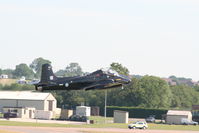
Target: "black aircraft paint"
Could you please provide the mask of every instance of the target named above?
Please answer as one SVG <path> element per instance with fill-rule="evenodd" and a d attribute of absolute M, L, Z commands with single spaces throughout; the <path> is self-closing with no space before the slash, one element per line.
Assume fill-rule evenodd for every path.
<path fill-rule="evenodd" d="M 123 84 L 127 84 L 131 82 L 130 78 L 126 76 L 122 75 L 120 75 L 116 72 L 110 69 L 106 71 L 101 69 L 102 70 L 98 70 L 90 74 L 84 76 L 64 77 L 59 77 L 55 76 L 52 70 L 52 68 L 50 64 L 43 64 L 42 67 L 41 79 L 39 83 L 35 84 L 34 83 L 36 90 L 40 91 L 49 90 L 86 90 L 105 89 L 117 87 L 121 87 Z"/>

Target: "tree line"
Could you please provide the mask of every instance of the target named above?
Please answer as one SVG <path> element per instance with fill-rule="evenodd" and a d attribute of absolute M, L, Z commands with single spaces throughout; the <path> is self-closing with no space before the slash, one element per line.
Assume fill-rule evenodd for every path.
<path fill-rule="evenodd" d="M 196 86 L 189 86 L 185 84 L 170 85 L 159 77 L 145 75 L 147 76 L 137 77 L 132 76 L 132 82 L 122 88 L 115 88 L 107 90 L 92 90 L 86 91 L 82 90 L 60 91 L 49 91 L 57 98 L 58 107 L 65 108 L 73 108 L 78 105 L 84 104 L 90 106 L 97 106 L 104 107 L 105 92 L 107 91 L 107 106 L 128 106 L 133 107 L 156 108 L 175 108 L 180 109 L 189 108 L 193 105 L 199 104 L 199 86 L 195 85 Z M 46 63 L 50 63 L 50 61 L 42 58 L 36 58 L 29 66 L 22 64 L 17 65 L 15 70 L 13 70 L 12 75 L 14 77 L 27 76 L 23 74 L 29 75 L 29 78 L 33 77 L 36 78 L 40 77 L 42 64 Z M 74 76 L 86 74 L 78 63 L 71 63 L 64 68 L 54 73 L 58 76 Z M 13 84 L 8 86 L 4 86 L 0 85 L 0 90 L 34 90 L 34 86 Z M 112 63 L 109 67 L 115 70 L 119 73 L 129 76 L 129 70 L 121 64 L 117 63 Z M 4 69 L 0 72 L 5 71 Z"/>
<path fill-rule="evenodd" d="M 25 79 L 32 79 L 36 78 L 36 79 L 40 78 L 41 72 L 41 68 L 43 64 L 47 63 L 51 63 L 52 62 L 46 59 L 44 59 L 40 57 L 41 58 L 36 58 L 35 61 L 34 59 L 30 65 L 24 64 L 26 63 L 22 63 L 18 65 L 17 64 L 14 70 L 12 69 L 0 69 L 0 75 L 3 74 L 9 75 L 7 76 L 10 78 L 15 78 L 13 79 L 20 78 L 23 76 L 27 78 Z"/>

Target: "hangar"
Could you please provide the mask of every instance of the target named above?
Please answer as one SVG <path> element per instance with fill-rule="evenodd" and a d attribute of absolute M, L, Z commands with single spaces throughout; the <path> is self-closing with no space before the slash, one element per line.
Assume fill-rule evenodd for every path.
<path fill-rule="evenodd" d="M 0 91 L 0 112 L 2 112 L 4 107 L 26 107 L 35 108 L 36 110 L 51 111 L 56 111 L 57 106 L 57 102 L 53 95 L 50 93 L 42 93 L 27 91 Z"/>

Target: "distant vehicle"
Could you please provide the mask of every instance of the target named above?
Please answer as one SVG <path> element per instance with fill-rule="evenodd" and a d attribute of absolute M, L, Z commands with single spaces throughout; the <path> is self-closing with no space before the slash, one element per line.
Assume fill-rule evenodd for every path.
<path fill-rule="evenodd" d="M 17 113 L 13 112 L 7 112 L 3 114 L 4 116 L 4 118 L 17 118 Z"/>
<path fill-rule="evenodd" d="M 127 84 L 131 82 L 131 80 L 129 77 L 122 75 L 119 74 L 115 71 L 111 69 L 105 70 L 101 69 L 94 72 L 90 74 L 84 76 L 64 77 L 56 77 L 53 72 L 50 64 L 43 64 L 42 67 L 41 79 L 39 83 L 34 84 L 36 89 L 36 90 L 40 91 L 47 90 L 86 90 L 105 89 L 117 87 L 121 87 L 124 85 L 122 84 Z"/>
<path fill-rule="evenodd" d="M 146 122 L 155 123 L 155 116 L 153 115 L 150 116 L 145 119 Z"/>
<path fill-rule="evenodd" d="M 19 84 L 27 84 L 26 78 L 23 76 L 16 82 Z"/>
<path fill-rule="evenodd" d="M 128 128 L 131 129 L 138 129 L 136 128 L 141 129 L 147 129 L 148 127 L 147 123 L 142 121 L 138 121 L 136 122 L 135 122 L 131 124 L 128 125 Z"/>
<path fill-rule="evenodd" d="M 194 121 L 199 122 L 199 116 L 193 116 L 192 119 Z"/>
<path fill-rule="evenodd" d="M 181 120 L 181 124 L 186 125 L 198 125 L 198 122 L 188 120 L 187 118 L 182 118 Z"/>
<path fill-rule="evenodd" d="M 86 122 L 88 119 L 88 117 L 87 116 L 73 115 L 69 118 L 69 120 L 74 121 Z"/>

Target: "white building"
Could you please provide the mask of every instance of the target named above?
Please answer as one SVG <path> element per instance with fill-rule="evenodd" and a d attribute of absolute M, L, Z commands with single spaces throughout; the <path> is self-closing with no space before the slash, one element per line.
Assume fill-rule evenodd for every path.
<path fill-rule="evenodd" d="M 129 113 L 129 112 L 117 110 L 114 110 L 114 123 L 126 123 L 127 124 L 128 123 Z"/>
<path fill-rule="evenodd" d="M 0 91 L 0 112 L 2 112 L 3 107 L 19 107 L 28 108 L 26 107 L 35 108 L 37 110 L 50 111 L 56 112 L 57 103 L 56 99 L 54 97 L 51 93 L 43 93 L 27 91 Z"/>
<path fill-rule="evenodd" d="M 170 110 L 167 112 L 166 119 L 166 123 L 169 124 L 182 124 L 182 119 L 186 119 L 190 121 L 192 120 L 192 113 L 189 111 L 182 111 L 174 110 Z"/>
<path fill-rule="evenodd" d="M 2 74 L 1 76 L 0 74 L 0 79 L 8 79 L 8 75 Z"/>
<path fill-rule="evenodd" d="M 85 116 L 90 116 L 91 112 L 91 108 L 86 106 L 77 106 L 76 109 L 76 115 Z"/>

